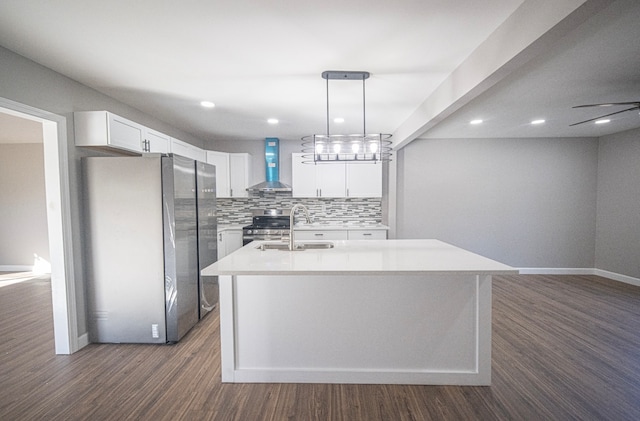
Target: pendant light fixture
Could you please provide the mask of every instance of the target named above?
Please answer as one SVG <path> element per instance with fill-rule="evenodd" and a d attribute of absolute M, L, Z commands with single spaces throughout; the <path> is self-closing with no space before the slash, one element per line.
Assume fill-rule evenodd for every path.
<path fill-rule="evenodd" d="M 368 134 L 366 130 L 366 109 L 365 82 L 370 76 L 370 72 L 356 71 L 324 71 L 321 75 L 326 81 L 326 106 L 327 114 L 325 134 L 316 134 L 302 137 L 302 150 L 305 162 L 314 163 L 324 163 L 349 161 L 368 162 L 373 163 L 390 160 L 391 154 L 391 134 Z M 356 134 L 331 134 L 330 129 L 330 115 L 329 84 L 330 80 L 362 81 L 362 107 L 363 129 L 362 133 Z"/>

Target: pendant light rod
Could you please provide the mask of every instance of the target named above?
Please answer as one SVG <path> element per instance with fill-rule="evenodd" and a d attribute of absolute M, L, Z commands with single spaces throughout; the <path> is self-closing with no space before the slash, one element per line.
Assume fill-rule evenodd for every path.
<path fill-rule="evenodd" d="M 363 77 L 362 81 L 363 89 L 362 93 L 363 103 L 363 133 L 365 137 L 367 133 L 366 128 L 366 112 L 365 83 L 366 78 Z"/>
<path fill-rule="evenodd" d="M 324 71 L 321 75 L 326 81 L 326 122 L 326 133 L 329 138 L 330 134 L 330 118 L 329 85 L 329 80 L 362 80 L 363 84 L 363 134 L 366 134 L 366 122 L 365 81 L 370 77 L 370 73 L 365 71 Z"/>
<path fill-rule="evenodd" d="M 330 134 L 329 125 L 330 125 L 329 120 L 330 115 L 329 108 L 329 78 L 326 78 L 326 114 L 327 112 L 326 121 L 326 134 L 329 139 Z"/>
<path fill-rule="evenodd" d="M 370 76 L 370 72 L 358 71 L 324 71 L 321 75 L 326 81 L 326 134 L 315 134 L 302 137 L 302 143 L 305 162 L 314 163 L 325 163 L 347 161 L 369 162 L 373 163 L 385 161 L 389 161 L 391 157 L 391 134 L 376 133 L 367 135 L 366 126 L 366 81 Z M 363 133 L 357 134 L 330 134 L 330 107 L 329 80 L 349 80 L 353 81 L 362 80 L 362 97 Z"/>

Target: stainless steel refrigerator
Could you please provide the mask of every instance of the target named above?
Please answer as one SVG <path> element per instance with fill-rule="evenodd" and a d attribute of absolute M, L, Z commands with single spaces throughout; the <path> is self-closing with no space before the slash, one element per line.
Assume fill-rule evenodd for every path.
<path fill-rule="evenodd" d="M 157 343 L 178 342 L 215 304 L 215 279 L 201 278 L 199 269 L 215 261 L 217 255 L 215 199 L 215 167 L 186 158 L 170 156 L 117 157 L 92 157 L 84 159 L 85 183 L 86 226 L 89 326 L 89 333 L 91 342 L 128 343 Z"/>

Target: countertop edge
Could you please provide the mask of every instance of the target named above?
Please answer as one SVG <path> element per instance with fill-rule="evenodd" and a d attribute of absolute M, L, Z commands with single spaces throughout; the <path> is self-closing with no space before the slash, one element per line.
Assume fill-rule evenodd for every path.
<path fill-rule="evenodd" d="M 205 273 L 206 268 L 202 273 L 207 276 L 269 276 L 310 275 L 319 275 L 317 276 L 329 275 L 333 276 L 338 275 L 387 275 L 391 276 L 396 275 L 479 275 L 483 276 L 490 275 L 516 275 L 520 273 L 518 269 L 510 270 L 494 270 L 490 271 L 482 270 L 437 270 L 431 271 L 421 270 L 413 271 L 409 270 L 401 271 L 366 270 L 318 271 L 301 270 L 281 271 L 275 271 L 271 272 L 265 271 L 218 271 Z"/>

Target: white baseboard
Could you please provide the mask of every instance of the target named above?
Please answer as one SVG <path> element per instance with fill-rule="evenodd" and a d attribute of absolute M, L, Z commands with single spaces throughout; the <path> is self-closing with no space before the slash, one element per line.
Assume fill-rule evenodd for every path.
<path fill-rule="evenodd" d="M 33 266 L 25 265 L 0 265 L 0 272 L 30 272 L 33 270 Z"/>
<path fill-rule="evenodd" d="M 556 275 L 594 275 L 604 277 L 613 280 L 637 286 L 640 286 L 640 279 L 595 268 L 519 268 L 520 274 L 533 274 Z"/>
<path fill-rule="evenodd" d="M 591 268 L 519 268 L 520 274 L 534 274 L 557 275 L 595 275 L 595 269 Z"/>
<path fill-rule="evenodd" d="M 88 335 L 87 333 L 84 334 L 78 337 L 78 351 L 89 344 L 89 340 Z"/>
<path fill-rule="evenodd" d="M 637 286 L 640 286 L 640 279 L 612 272 L 599 269 L 594 269 L 595 275 L 622 282 Z"/>

